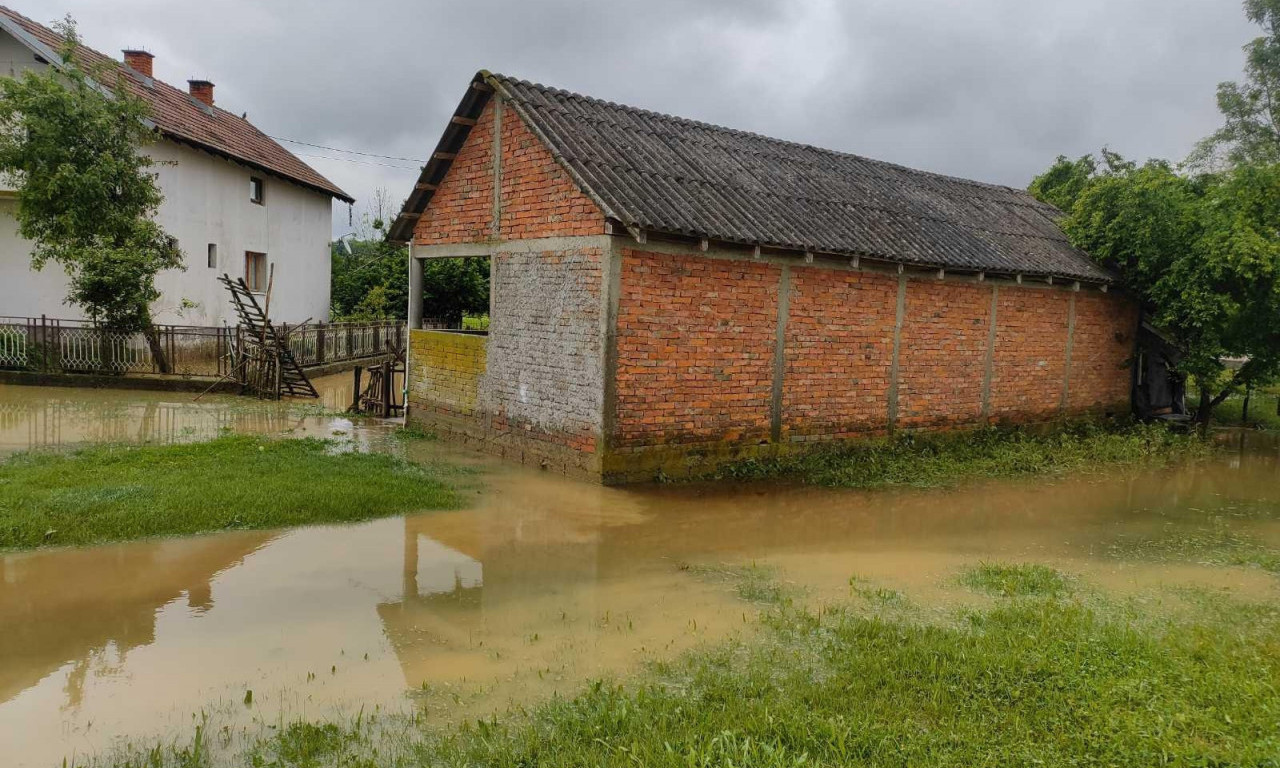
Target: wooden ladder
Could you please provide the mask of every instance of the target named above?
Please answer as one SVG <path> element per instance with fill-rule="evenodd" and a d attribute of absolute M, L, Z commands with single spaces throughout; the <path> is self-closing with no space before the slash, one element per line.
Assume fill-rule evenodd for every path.
<path fill-rule="evenodd" d="M 275 395 L 303 396 L 318 398 L 318 393 L 296 360 L 288 346 L 278 335 L 242 277 L 233 280 L 225 274 L 218 278 L 228 289 L 240 320 L 240 325 L 267 347 L 274 351 L 279 369 L 279 390 Z"/>

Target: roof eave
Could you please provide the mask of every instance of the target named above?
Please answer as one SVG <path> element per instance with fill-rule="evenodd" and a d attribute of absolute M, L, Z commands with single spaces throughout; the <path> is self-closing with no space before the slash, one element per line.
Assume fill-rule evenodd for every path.
<path fill-rule="evenodd" d="M 160 135 L 167 139 L 217 156 L 272 176 L 287 182 L 353 205 L 355 199 L 337 187 L 328 188 L 290 175 L 284 174 L 263 164 L 252 161 L 234 153 L 228 152 L 217 147 L 162 128 L 157 128 Z"/>

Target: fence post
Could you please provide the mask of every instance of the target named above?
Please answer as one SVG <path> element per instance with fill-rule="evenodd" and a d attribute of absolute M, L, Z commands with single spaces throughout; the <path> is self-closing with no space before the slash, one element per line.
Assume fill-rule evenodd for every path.
<path fill-rule="evenodd" d="M 317 363 L 322 365 L 325 361 L 325 345 L 326 327 L 324 322 L 317 323 L 316 334 L 316 347 Z"/>

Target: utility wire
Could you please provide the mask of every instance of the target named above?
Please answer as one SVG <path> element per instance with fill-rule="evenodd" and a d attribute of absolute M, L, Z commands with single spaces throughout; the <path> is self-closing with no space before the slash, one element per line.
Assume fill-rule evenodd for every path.
<path fill-rule="evenodd" d="M 346 158 L 315 154 L 296 152 L 295 155 L 299 157 L 322 159 L 365 165 L 387 167 L 406 171 L 417 172 L 421 169 L 386 163 L 383 163 Z"/>
<path fill-rule="evenodd" d="M 319 149 L 382 159 L 404 161 L 424 164 L 428 161 L 422 159 L 384 155 L 379 154 L 338 148 L 315 144 L 303 141 L 273 136 L 268 137 L 272 139 Z"/>

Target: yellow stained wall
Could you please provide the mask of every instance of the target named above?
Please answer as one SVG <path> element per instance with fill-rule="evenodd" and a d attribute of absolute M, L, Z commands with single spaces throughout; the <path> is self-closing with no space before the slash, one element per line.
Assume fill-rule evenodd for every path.
<path fill-rule="evenodd" d="M 409 378 L 410 386 L 408 397 L 410 411 L 427 412 L 465 416 L 476 416 L 480 382 L 487 369 L 486 347 L 487 337 L 480 335 L 424 330 L 411 330 L 409 342 Z"/>

